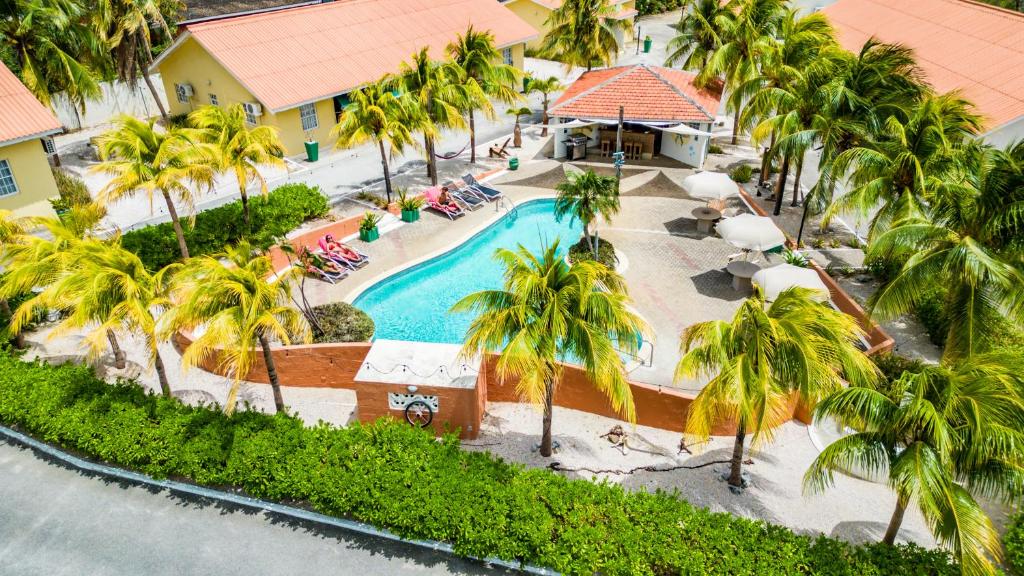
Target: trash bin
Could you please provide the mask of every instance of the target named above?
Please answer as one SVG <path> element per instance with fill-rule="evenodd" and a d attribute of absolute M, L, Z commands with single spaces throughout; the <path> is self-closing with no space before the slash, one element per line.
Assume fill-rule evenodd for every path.
<path fill-rule="evenodd" d="M 519 161 L 517 157 L 512 157 L 509 159 L 508 166 L 509 170 L 513 170 L 514 171 L 518 169 L 519 165 Z"/>
<path fill-rule="evenodd" d="M 644 40 L 644 47 L 643 49 L 644 53 L 649 53 L 652 47 L 653 41 L 650 37 L 646 37 Z"/>
<path fill-rule="evenodd" d="M 304 144 L 307 157 L 307 161 L 312 162 L 316 162 L 318 159 L 318 142 L 314 141 L 306 141 Z"/>
<path fill-rule="evenodd" d="M 524 77 L 522 80 L 522 93 L 525 93 L 524 94 L 528 92 L 529 86 L 531 79 L 530 77 Z"/>

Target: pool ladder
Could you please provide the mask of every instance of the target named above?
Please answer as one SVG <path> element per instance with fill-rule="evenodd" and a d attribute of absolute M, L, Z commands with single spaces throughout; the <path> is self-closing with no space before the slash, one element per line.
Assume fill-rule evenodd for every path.
<path fill-rule="evenodd" d="M 514 218 L 518 216 L 518 211 L 516 205 L 509 200 L 501 195 L 495 203 L 495 212 L 500 211 L 503 207 L 507 214 L 511 214 Z"/>
<path fill-rule="evenodd" d="M 653 342 L 642 338 L 639 348 L 636 353 L 628 353 L 620 350 L 619 352 L 624 355 L 637 362 L 638 364 L 629 369 L 630 373 L 634 369 L 641 367 L 649 368 L 653 366 L 654 356 L 654 349 Z"/>

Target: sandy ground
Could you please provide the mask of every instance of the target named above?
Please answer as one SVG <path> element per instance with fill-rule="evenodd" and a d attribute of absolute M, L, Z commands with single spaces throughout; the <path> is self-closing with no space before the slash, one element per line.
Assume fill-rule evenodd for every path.
<path fill-rule="evenodd" d="M 807 496 L 801 492 L 802 475 L 818 453 L 811 439 L 808 427 L 797 423 L 786 424 L 777 431 L 773 441 L 748 454 L 754 463 L 744 467 L 751 485 L 741 495 L 733 494 L 721 477 L 729 465 L 716 463 L 697 468 L 655 472 L 642 470 L 631 473 L 594 473 L 598 471 L 626 471 L 638 467 L 649 466 L 661 469 L 683 466 L 695 466 L 730 459 L 733 443 L 732 438 L 713 438 L 708 444 L 690 447 L 696 454 L 679 453 L 680 434 L 649 427 L 623 425 L 628 434 L 630 448 L 624 454 L 602 436 L 620 421 L 557 407 L 553 419 L 554 437 L 562 447 L 551 459 L 544 458 L 534 451 L 541 429 L 541 414 L 532 407 L 513 403 L 490 403 L 480 438 L 463 444 L 467 449 L 486 451 L 503 458 L 537 468 L 547 467 L 556 461 L 564 469 L 587 469 L 562 473 L 574 478 L 601 479 L 635 490 L 677 492 L 681 498 L 698 506 L 784 525 L 797 532 L 812 535 L 823 534 L 856 542 L 877 541 L 883 536 L 896 499 L 886 486 L 839 475 L 833 488 L 821 495 Z M 919 512 L 911 508 L 907 513 L 899 539 L 931 547 L 936 545 Z"/>

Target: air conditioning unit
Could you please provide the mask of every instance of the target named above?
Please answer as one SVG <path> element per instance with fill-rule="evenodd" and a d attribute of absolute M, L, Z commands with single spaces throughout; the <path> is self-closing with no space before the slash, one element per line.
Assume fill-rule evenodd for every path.
<path fill-rule="evenodd" d="M 175 84 L 175 90 L 177 99 L 181 102 L 186 102 L 190 101 L 194 94 L 194 91 L 192 85 L 185 83 L 181 83 L 179 84 Z"/>
<path fill-rule="evenodd" d="M 262 116 L 262 108 L 259 103 L 251 102 L 243 102 L 243 108 L 246 114 L 256 117 Z"/>

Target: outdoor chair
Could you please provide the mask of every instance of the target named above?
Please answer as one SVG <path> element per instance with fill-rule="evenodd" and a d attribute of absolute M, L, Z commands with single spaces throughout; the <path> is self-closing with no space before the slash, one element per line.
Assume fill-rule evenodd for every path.
<path fill-rule="evenodd" d="M 451 182 L 444 184 L 448 190 L 449 194 L 460 204 L 465 208 L 471 211 L 479 208 L 487 203 L 485 199 L 471 190 L 458 188 Z"/>
<path fill-rule="evenodd" d="M 335 253 L 327 249 L 327 244 L 323 237 L 318 240 L 320 251 L 316 253 L 323 258 L 331 260 L 344 267 L 353 270 L 363 267 L 369 263 L 369 256 L 360 252 L 351 246 L 343 243 L 338 243 L 358 256 L 358 258 L 354 259 L 347 258 L 341 254 Z"/>
<path fill-rule="evenodd" d="M 502 145 L 500 148 L 493 145 L 488 150 L 489 157 L 496 158 L 505 158 L 509 155 L 507 154 L 506 149 L 510 142 L 511 142 L 512 138 L 508 138 Z"/>
<path fill-rule="evenodd" d="M 462 177 L 463 182 L 471 189 L 483 195 L 487 200 L 492 201 L 502 197 L 504 195 L 499 190 L 489 187 L 484 184 L 477 181 L 472 174 L 467 174 Z"/>
<path fill-rule="evenodd" d="M 334 284 L 348 276 L 348 272 L 342 272 L 334 273 L 328 272 L 318 267 L 311 263 L 304 265 L 298 261 L 293 264 L 301 269 L 307 274 L 311 275 L 327 282 Z"/>

